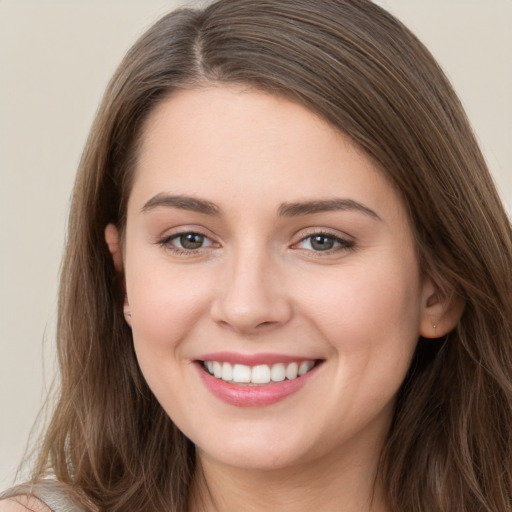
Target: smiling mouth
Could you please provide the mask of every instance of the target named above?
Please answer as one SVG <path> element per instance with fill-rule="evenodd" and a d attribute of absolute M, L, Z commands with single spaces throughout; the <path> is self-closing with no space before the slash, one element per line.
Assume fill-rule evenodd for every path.
<path fill-rule="evenodd" d="M 306 360 L 306 361 L 283 363 L 276 363 L 271 365 L 261 364 L 252 366 L 241 364 L 232 364 L 228 362 L 212 361 L 200 361 L 204 370 L 212 376 L 218 379 L 235 384 L 248 385 L 260 385 L 294 380 L 305 375 L 323 361 L 319 360 Z"/>

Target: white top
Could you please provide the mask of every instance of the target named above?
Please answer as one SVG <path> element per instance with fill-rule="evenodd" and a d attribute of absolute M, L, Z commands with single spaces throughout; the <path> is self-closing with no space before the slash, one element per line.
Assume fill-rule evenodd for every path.
<path fill-rule="evenodd" d="M 0 495 L 0 500 L 3 499 L 18 496 L 31 496 L 36 498 L 43 502 L 53 512 L 88 512 L 86 508 L 70 495 L 66 490 L 65 486 L 56 480 L 44 480 L 35 484 L 28 483 L 19 485 L 8 490 Z"/>

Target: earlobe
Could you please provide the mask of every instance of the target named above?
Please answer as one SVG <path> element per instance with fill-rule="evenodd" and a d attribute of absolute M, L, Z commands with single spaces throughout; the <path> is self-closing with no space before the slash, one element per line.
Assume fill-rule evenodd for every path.
<path fill-rule="evenodd" d="M 123 263 L 122 253 L 119 241 L 119 234 L 118 229 L 111 223 L 106 226 L 105 231 L 105 238 L 108 248 L 113 260 L 114 266 L 117 272 L 122 273 L 124 268 Z"/>
<path fill-rule="evenodd" d="M 446 294 L 429 281 L 425 286 L 424 291 L 424 303 L 420 325 L 420 336 L 427 338 L 439 338 L 444 336 L 454 329 L 461 317 L 465 307 L 464 301 L 453 293 L 451 294 Z"/>
<path fill-rule="evenodd" d="M 114 264 L 115 269 L 120 276 L 123 282 L 124 298 L 123 311 L 126 323 L 131 327 L 131 311 L 124 283 L 124 266 L 121 247 L 120 244 L 120 238 L 118 229 L 112 224 L 108 224 L 105 229 L 105 239 Z"/>
<path fill-rule="evenodd" d="M 129 303 L 128 302 L 127 296 L 125 294 L 125 300 L 123 308 L 123 311 L 126 323 L 131 327 L 132 326 L 131 321 L 131 317 L 132 317 Z"/>

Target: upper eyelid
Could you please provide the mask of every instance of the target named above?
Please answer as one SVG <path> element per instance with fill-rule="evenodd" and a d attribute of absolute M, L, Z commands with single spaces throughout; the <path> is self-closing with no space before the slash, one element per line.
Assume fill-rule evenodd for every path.
<path fill-rule="evenodd" d="M 312 236 L 319 235 L 324 235 L 349 242 L 355 242 L 355 237 L 345 232 L 340 231 L 335 229 L 323 227 L 311 227 L 299 230 L 294 237 L 297 241 L 296 243 L 305 239 Z"/>
<path fill-rule="evenodd" d="M 208 239 L 214 244 L 222 244 L 219 238 L 207 229 L 201 226 L 186 225 L 166 230 L 160 235 L 156 237 L 155 243 L 159 244 L 166 243 L 182 235 L 193 233 L 200 235 Z M 317 235 L 322 235 L 331 237 L 342 242 L 355 244 L 355 238 L 347 233 L 332 228 L 320 227 L 307 227 L 300 230 L 293 235 L 291 245 L 295 245 L 310 237 Z"/>
<path fill-rule="evenodd" d="M 156 242 L 161 245 L 170 243 L 173 240 L 177 239 L 182 236 L 188 234 L 194 234 L 199 235 L 211 242 L 211 245 L 215 245 L 217 243 L 212 237 L 205 234 L 199 231 L 187 230 L 165 235 Z M 196 249 L 182 249 L 190 251 L 197 250 L 204 248 L 211 247 L 207 246 Z"/>
<path fill-rule="evenodd" d="M 189 225 L 180 226 L 173 228 L 169 228 L 163 231 L 156 236 L 157 243 L 165 239 L 170 239 L 182 235 L 190 233 L 194 233 L 203 236 L 212 240 L 217 237 L 211 233 L 211 231 L 201 226 Z"/>
<path fill-rule="evenodd" d="M 355 242 L 346 238 L 334 235 L 330 233 L 320 232 L 316 233 L 310 234 L 303 237 L 291 246 L 296 246 L 301 243 L 307 240 L 316 236 L 323 236 L 331 238 L 341 246 L 346 247 L 355 245 Z"/>

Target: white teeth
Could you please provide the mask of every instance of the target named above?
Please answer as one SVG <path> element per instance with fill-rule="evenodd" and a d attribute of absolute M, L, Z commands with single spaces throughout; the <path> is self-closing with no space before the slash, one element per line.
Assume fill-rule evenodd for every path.
<path fill-rule="evenodd" d="M 231 364 L 226 362 L 225 361 L 222 365 L 222 380 L 229 381 L 233 380 L 233 368 Z"/>
<path fill-rule="evenodd" d="M 215 377 L 220 378 L 222 377 L 222 364 L 216 361 L 214 361 L 213 364 L 213 373 Z"/>
<path fill-rule="evenodd" d="M 286 363 L 278 363 L 271 365 L 262 364 L 251 367 L 251 366 L 240 364 L 231 364 L 226 362 L 210 361 L 205 361 L 203 364 L 206 370 L 212 375 L 219 379 L 240 383 L 267 384 L 271 382 L 280 382 L 286 379 L 292 380 L 302 376 L 310 371 L 316 365 L 313 360 L 299 362 Z"/>
<path fill-rule="evenodd" d="M 314 364 L 314 362 L 312 361 L 303 361 L 302 363 L 301 361 L 298 371 L 298 375 L 301 376 L 302 376 L 308 372 L 313 368 Z"/>
<path fill-rule="evenodd" d="M 234 382 L 247 383 L 251 382 L 251 368 L 252 367 L 240 364 L 235 364 L 233 368 L 233 373 L 232 377 Z"/>
<path fill-rule="evenodd" d="M 270 382 L 271 378 L 271 371 L 268 365 L 257 365 L 252 368 L 251 378 L 251 382 L 261 384 L 265 384 Z"/>
<path fill-rule="evenodd" d="M 298 374 L 298 363 L 291 363 L 287 366 L 286 371 L 286 378 L 290 380 L 297 378 Z"/>
<path fill-rule="evenodd" d="M 283 381 L 286 377 L 285 367 L 284 364 L 279 363 L 273 365 L 271 371 L 271 380 L 274 382 L 278 382 Z"/>

